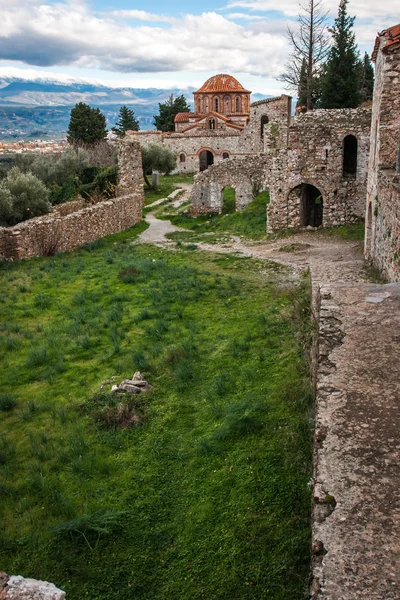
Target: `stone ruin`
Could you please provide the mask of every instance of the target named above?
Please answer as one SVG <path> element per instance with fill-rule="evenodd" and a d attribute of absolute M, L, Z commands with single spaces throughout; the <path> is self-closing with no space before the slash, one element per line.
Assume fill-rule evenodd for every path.
<path fill-rule="evenodd" d="M 54 207 L 51 213 L 22 222 L 12 227 L 0 227 L 0 260 L 16 260 L 37 256 L 48 256 L 61 252 L 71 250 L 88 242 L 94 241 L 102 237 L 122 231 L 142 221 L 142 207 L 144 203 L 143 178 L 140 145 L 135 141 L 124 139 L 119 144 L 118 152 L 119 166 L 119 182 L 115 198 L 89 205 L 82 199 L 70 202 Z"/>
<path fill-rule="evenodd" d="M 373 101 L 371 135 L 371 150 L 369 159 L 365 246 L 365 256 L 391 281 L 399 281 L 400 275 L 400 24 L 381 32 L 377 37 L 372 57 L 375 62 L 375 84 Z"/>
<path fill-rule="evenodd" d="M 214 166 L 196 176 L 191 196 L 191 210 L 193 214 L 214 212 L 221 213 L 223 206 L 223 189 L 228 186 L 234 188 L 236 193 L 236 210 L 242 210 L 260 191 L 269 190 L 270 201 L 267 211 L 267 233 L 289 228 L 331 226 L 354 222 L 364 217 L 368 162 L 371 110 L 367 108 L 334 110 L 318 110 L 290 119 L 290 102 L 286 118 L 274 122 L 273 117 L 264 126 L 264 147 L 261 153 L 233 159 Z"/>

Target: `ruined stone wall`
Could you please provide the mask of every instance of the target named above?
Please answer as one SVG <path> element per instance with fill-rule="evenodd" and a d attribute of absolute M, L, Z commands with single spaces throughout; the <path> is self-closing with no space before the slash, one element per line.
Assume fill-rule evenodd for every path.
<path fill-rule="evenodd" d="M 142 217 L 142 208 L 144 200 L 140 145 L 138 143 L 124 140 L 119 146 L 119 174 L 118 197 L 82 208 L 83 201 L 79 200 L 56 208 L 51 214 L 25 221 L 13 227 L 0 228 L 0 259 L 9 259 L 16 260 L 29 257 L 47 255 L 63 251 L 71 250 L 85 243 L 93 241 L 105 236 L 122 231 L 132 226 L 140 221 Z"/>
<path fill-rule="evenodd" d="M 376 57 L 371 133 L 371 150 L 370 154 L 366 214 L 365 254 L 384 274 L 390 281 L 399 281 L 400 277 L 400 174 L 397 169 L 400 151 L 400 43 L 387 46 L 387 39 L 382 35 L 378 41 L 379 46 Z"/>
<path fill-rule="evenodd" d="M 231 160 L 222 165 L 216 165 L 196 177 L 191 197 L 192 213 L 222 212 L 222 189 L 229 184 L 236 189 L 237 197 L 237 209 L 246 206 L 252 199 L 255 185 L 261 190 L 268 189 L 270 193 L 270 203 L 268 207 L 268 232 L 301 226 L 301 184 L 311 184 L 319 190 L 323 198 L 323 226 L 332 226 L 352 222 L 364 216 L 367 172 L 367 158 L 369 149 L 370 109 L 321 110 L 298 116 L 288 128 L 288 117 L 284 118 L 283 102 L 276 118 L 281 122 L 269 122 L 264 129 L 265 153 Z M 348 135 L 354 135 L 358 141 L 358 156 L 356 177 L 343 177 L 343 139 Z M 253 124 L 260 119 L 253 116 Z"/>
<path fill-rule="evenodd" d="M 27 579 L 20 576 L 9 576 L 0 570 L 0 600 L 64 600 L 66 596 L 65 592 L 57 588 L 54 584 L 43 581 L 40 581 L 32 579 Z"/>

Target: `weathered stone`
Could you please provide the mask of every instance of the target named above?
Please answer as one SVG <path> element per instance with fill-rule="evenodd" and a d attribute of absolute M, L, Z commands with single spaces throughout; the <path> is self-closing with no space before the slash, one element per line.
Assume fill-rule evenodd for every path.
<path fill-rule="evenodd" d="M 20 576 L 11 576 L 9 577 L 2 573 L 0 574 L 0 600 L 64 600 L 66 596 L 65 592 L 57 588 L 54 584 L 42 581 L 38 581 L 33 579 L 26 579 Z"/>
<path fill-rule="evenodd" d="M 88 206 L 81 200 L 70 202 L 55 208 L 49 215 L 34 218 L 23 222 L 13 227 L 0 227 L 0 259 L 7 259 L 18 260 L 24 258 L 71 250 L 88 242 L 94 241 L 102 237 L 125 230 L 140 221 L 142 217 L 142 208 L 144 201 L 140 145 L 132 140 L 124 139 L 119 146 L 119 176 L 118 197 Z"/>
<path fill-rule="evenodd" d="M 366 214 L 365 254 L 390 281 L 398 281 L 400 277 L 400 78 L 400 25 L 383 32 L 377 38 L 374 51 L 375 67 L 375 81 L 373 101 L 368 184 Z"/>
<path fill-rule="evenodd" d="M 138 394 L 142 392 L 146 392 L 151 391 L 152 387 L 143 377 L 140 372 L 136 372 L 133 376 L 132 380 L 127 379 L 123 381 L 117 385 L 113 385 L 111 391 L 118 393 Z"/>

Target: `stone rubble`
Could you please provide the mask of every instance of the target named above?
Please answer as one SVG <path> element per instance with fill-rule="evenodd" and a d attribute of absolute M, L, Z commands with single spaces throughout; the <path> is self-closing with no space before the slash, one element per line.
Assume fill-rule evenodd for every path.
<path fill-rule="evenodd" d="M 131 380 L 128 379 L 124 380 L 117 385 L 112 385 L 111 392 L 118 393 L 139 394 L 143 392 L 151 391 L 152 387 L 144 378 L 140 372 L 135 372 Z"/>

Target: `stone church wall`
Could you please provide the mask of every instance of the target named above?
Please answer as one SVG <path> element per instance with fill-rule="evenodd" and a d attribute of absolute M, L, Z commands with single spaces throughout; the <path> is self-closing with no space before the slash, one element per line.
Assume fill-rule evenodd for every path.
<path fill-rule="evenodd" d="M 142 220 L 142 208 L 144 200 L 140 145 L 136 142 L 125 140 L 119 145 L 119 176 L 118 197 L 89 206 L 83 206 L 82 200 L 61 205 L 48 215 L 25 221 L 13 227 L 0 228 L 0 259 L 17 260 L 24 258 L 52 254 L 73 249 L 88 242 L 94 241 L 102 237 L 125 230 Z"/>
<path fill-rule="evenodd" d="M 194 129 L 185 133 L 180 132 L 168 133 L 157 131 L 149 131 L 129 132 L 128 138 L 139 141 L 141 145 L 148 145 L 154 143 L 165 146 L 177 154 L 178 160 L 176 173 L 199 173 L 200 151 L 205 150 L 211 151 L 214 157 L 214 165 L 224 161 L 223 154 L 228 153 L 229 157 L 242 157 L 259 153 L 264 151 L 264 136 L 261 123 L 262 116 L 267 116 L 269 122 L 273 121 L 282 125 L 280 133 L 285 138 L 281 143 L 286 143 L 286 131 L 284 127 L 288 125 L 291 109 L 291 98 L 285 95 L 278 98 L 267 99 L 252 104 L 250 108 L 250 123 L 241 131 L 227 127 L 222 130 L 198 130 Z M 185 160 L 181 162 L 180 158 L 183 153 Z"/>
<path fill-rule="evenodd" d="M 367 195 L 365 249 L 366 258 L 372 261 L 390 281 L 400 281 L 400 111 L 400 42 L 387 47 L 385 37 L 381 36 L 376 56 L 374 93 L 371 132 L 371 148 L 369 164 L 368 190 Z"/>

